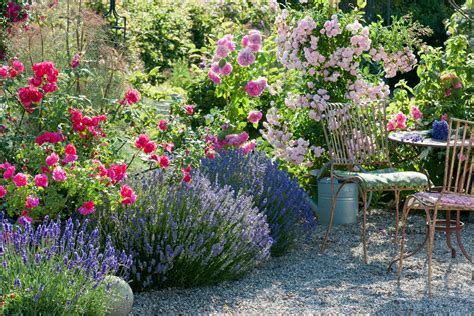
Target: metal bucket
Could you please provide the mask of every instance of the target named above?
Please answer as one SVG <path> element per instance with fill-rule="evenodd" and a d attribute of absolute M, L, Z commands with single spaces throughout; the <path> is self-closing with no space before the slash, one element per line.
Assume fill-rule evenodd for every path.
<path fill-rule="evenodd" d="M 351 224 L 357 221 L 359 189 L 357 183 L 347 183 L 340 191 L 336 201 L 336 205 L 333 223 L 334 225 L 345 224 Z M 318 180 L 318 198 L 316 214 L 320 223 L 325 224 L 329 224 L 333 196 L 337 191 L 341 184 L 339 184 L 337 180 L 334 180 L 334 193 L 331 192 L 331 179 L 327 177 Z"/>

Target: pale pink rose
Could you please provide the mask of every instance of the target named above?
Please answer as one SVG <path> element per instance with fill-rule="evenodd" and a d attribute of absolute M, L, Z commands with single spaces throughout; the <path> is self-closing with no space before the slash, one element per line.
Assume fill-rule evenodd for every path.
<path fill-rule="evenodd" d="M 396 118 L 397 127 L 401 129 L 405 129 L 406 127 L 407 118 L 406 115 L 401 112 L 399 112 L 396 116 L 395 120 Z"/>
<path fill-rule="evenodd" d="M 247 118 L 249 122 L 254 124 L 259 122 L 261 120 L 262 116 L 262 112 L 254 110 L 250 111 Z"/>
<path fill-rule="evenodd" d="M 412 106 L 411 109 L 411 114 L 414 119 L 417 120 L 421 119 L 423 115 L 422 113 L 417 106 Z"/>
<path fill-rule="evenodd" d="M 211 69 L 208 73 L 208 78 L 213 82 L 218 85 L 220 85 L 222 82 L 221 78 L 214 72 Z"/>
<path fill-rule="evenodd" d="M 254 63 L 256 59 L 256 58 L 252 51 L 249 47 L 246 47 L 239 52 L 237 60 L 238 64 L 243 67 L 246 67 Z"/>
<path fill-rule="evenodd" d="M 257 97 L 261 95 L 263 91 L 267 86 L 267 82 L 266 78 L 259 78 L 256 80 L 250 80 L 247 84 L 244 89 L 249 95 L 253 97 Z"/>

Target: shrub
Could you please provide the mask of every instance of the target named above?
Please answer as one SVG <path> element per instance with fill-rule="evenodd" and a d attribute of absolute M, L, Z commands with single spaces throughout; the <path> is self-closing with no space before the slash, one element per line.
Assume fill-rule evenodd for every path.
<path fill-rule="evenodd" d="M 96 227 L 90 234 L 87 230 L 87 220 L 82 225 L 70 219 L 66 222 L 46 220 L 35 229 L 25 220 L 24 227 L 11 225 L 1 214 L 0 219 L 1 224 L 0 231 L 0 248 L 3 264 L 0 282 L 1 289 L 0 306 L 4 307 L 0 312 L 4 315 L 19 315 L 48 314 L 52 315 L 79 314 L 104 315 L 111 295 L 109 291 L 110 284 L 106 284 L 103 277 L 115 274 L 119 268 L 128 268 L 131 263 L 131 258 L 124 253 L 119 255 L 112 246 L 109 239 L 106 244 L 103 252 L 99 243 L 99 232 Z"/>
<path fill-rule="evenodd" d="M 259 213 L 253 206 L 251 198 L 239 195 L 235 197 L 230 188 L 216 188 L 203 176 L 195 175 L 192 182 L 179 185 L 171 184 L 167 174 L 160 172 L 149 173 L 134 184 L 138 189 L 139 195 L 148 198 L 139 200 L 136 205 L 119 213 L 113 221 L 108 221 L 106 216 L 104 228 L 115 233 L 114 242 L 117 247 L 131 253 L 135 259 L 131 271 L 132 287 L 139 290 L 170 286 L 198 286 L 239 277 L 266 259 L 272 242 L 264 215 Z"/>
<path fill-rule="evenodd" d="M 206 159 L 202 161 L 201 171 L 215 184 L 227 185 L 233 188 L 236 194 L 245 193 L 250 194 L 261 213 L 266 215 L 270 228 L 272 238 L 274 242 L 272 248 L 272 254 L 280 254 L 288 250 L 299 234 L 311 232 L 315 224 L 314 218 L 308 201 L 308 197 L 304 190 L 299 186 L 295 179 L 290 178 L 287 172 L 279 170 L 277 165 L 267 158 L 263 152 L 253 152 L 246 155 L 242 150 L 229 150 L 218 154 L 214 159 Z"/>

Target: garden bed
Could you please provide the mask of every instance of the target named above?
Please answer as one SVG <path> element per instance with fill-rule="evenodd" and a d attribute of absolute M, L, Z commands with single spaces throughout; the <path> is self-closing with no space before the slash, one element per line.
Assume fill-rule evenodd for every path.
<path fill-rule="evenodd" d="M 266 264 L 241 280 L 233 282 L 225 282 L 215 286 L 187 289 L 179 289 L 175 288 L 143 293 L 136 295 L 133 315 L 167 314 L 208 313 L 250 314 L 289 313 L 373 313 L 405 314 L 410 313 L 451 313 L 465 315 L 473 311 L 474 301 L 473 281 L 471 281 L 472 265 L 459 253 L 455 259 L 451 259 L 450 252 L 446 246 L 443 235 L 437 235 L 433 257 L 434 262 L 433 277 L 434 296 L 432 300 L 427 299 L 427 264 L 425 252 L 421 252 L 414 257 L 406 260 L 401 286 L 397 287 L 396 272 L 386 273 L 387 264 L 397 250 L 386 230 L 387 227 L 393 227 L 393 216 L 385 211 L 375 211 L 369 219 L 370 232 L 369 247 L 370 265 L 364 265 L 362 258 L 362 245 L 359 239 L 359 232 L 356 225 L 337 226 L 331 236 L 330 247 L 322 255 L 319 250 L 319 245 L 323 235 L 323 229 L 319 229 L 314 241 L 302 243 L 301 247 L 284 256 L 273 258 Z M 409 246 L 421 241 L 424 236 L 423 219 L 417 216 L 408 230 Z M 468 252 L 474 252 L 474 244 L 467 241 L 474 239 L 474 224 L 467 223 L 463 236 Z"/>

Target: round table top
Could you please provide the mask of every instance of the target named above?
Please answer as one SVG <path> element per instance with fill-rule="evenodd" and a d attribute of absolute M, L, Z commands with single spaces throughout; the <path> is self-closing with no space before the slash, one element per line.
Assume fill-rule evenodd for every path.
<path fill-rule="evenodd" d="M 424 147 L 428 147 L 445 148 L 447 145 L 447 141 L 441 141 L 431 138 L 431 130 L 423 130 L 421 131 L 405 131 L 393 132 L 389 134 L 388 138 L 392 141 L 404 144 L 408 144 L 410 145 Z M 452 136 L 450 143 L 451 147 L 454 143 L 453 137 Z M 469 146 L 468 142 L 466 142 L 465 146 Z"/>

